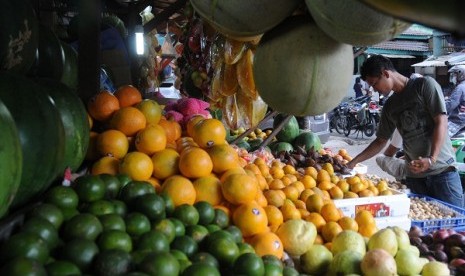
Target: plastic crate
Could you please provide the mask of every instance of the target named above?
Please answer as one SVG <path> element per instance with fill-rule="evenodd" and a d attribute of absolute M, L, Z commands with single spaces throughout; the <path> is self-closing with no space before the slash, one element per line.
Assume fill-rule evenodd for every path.
<path fill-rule="evenodd" d="M 458 207 L 434 198 L 423 195 L 409 193 L 411 194 L 408 194 L 409 198 L 416 197 L 438 206 L 442 209 L 453 212 L 456 216 L 456 217 L 440 219 L 420 220 L 411 219 L 411 225 L 420 227 L 424 233 L 435 231 L 441 229 L 452 229 L 456 230 L 465 228 L 465 209 Z"/>

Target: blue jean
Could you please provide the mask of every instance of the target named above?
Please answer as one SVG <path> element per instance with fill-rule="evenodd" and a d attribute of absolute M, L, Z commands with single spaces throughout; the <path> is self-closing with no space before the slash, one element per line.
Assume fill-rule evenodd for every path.
<path fill-rule="evenodd" d="M 428 176 L 424 178 L 415 178 L 407 177 L 406 182 L 407 187 L 411 190 L 412 193 L 429 196 L 451 204 L 460 207 L 464 207 L 463 191 L 459 175 L 457 171 L 449 171 L 434 175 Z"/>

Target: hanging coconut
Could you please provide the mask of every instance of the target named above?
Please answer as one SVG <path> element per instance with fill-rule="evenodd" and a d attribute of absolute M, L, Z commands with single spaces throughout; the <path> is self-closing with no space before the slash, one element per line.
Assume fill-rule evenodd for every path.
<path fill-rule="evenodd" d="M 462 15 L 465 8 L 465 2 L 461 0 L 457 0 L 445 2 L 440 0 L 414 1 L 396 0 L 385 1 L 384 0 L 359 0 L 384 13 L 410 22 L 414 22 L 429 26 L 433 28 L 441 29 L 450 32 L 465 36 L 465 16 Z"/>
<path fill-rule="evenodd" d="M 346 94 L 352 77 L 353 67 L 353 51 L 350 45 L 337 42 L 326 34 L 312 21 L 311 16 L 292 16 L 273 29 L 265 33 L 255 52 L 253 71 L 256 87 L 259 94 L 270 107 L 279 112 L 300 116 L 321 114 L 328 111 L 337 106 Z"/>
<path fill-rule="evenodd" d="M 319 27 L 337 41 L 357 46 L 368 46 L 389 40 L 401 33 L 409 27 L 411 23 L 408 23 L 377 11 L 366 5 L 356 0 L 333 0 L 329 1 L 323 0 L 305 0 L 307 6 L 312 16 Z"/>
<path fill-rule="evenodd" d="M 246 41 L 253 40 L 258 36 L 282 22 L 286 17 L 290 16 L 303 0 L 252 0 L 237 0 L 233 1 L 229 0 L 190 0 L 195 11 L 212 25 L 217 30 L 227 36 L 232 37 L 238 40 Z"/>

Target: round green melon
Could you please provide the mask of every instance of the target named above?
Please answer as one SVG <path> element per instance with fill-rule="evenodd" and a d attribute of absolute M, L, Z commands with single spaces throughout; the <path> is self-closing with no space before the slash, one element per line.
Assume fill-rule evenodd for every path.
<path fill-rule="evenodd" d="M 28 72 L 34 61 L 38 46 L 38 23 L 32 6 L 30 1 L 25 1 L 3 0 L 0 12 L 0 71 L 7 71 L 24 74 Z"/>
<path fill-rule="evenodd" d="M 271 149 L 272 153 L 275 155 L 279 154 L 279 153 L 284 151 L 291 152 L 294 150 L 294 149 L 291 143 L 285 142 L 279 142 L 275 144 L 274 145 Z"/>
<path fill-rule="evenodd" d="M 5 73 L 0 75 L 0 99 L 9 110 L 15 122 L 19 135 L 23 156 L 21 180 L 17 193 L 11 205 L 14 208 L 18 207 L 47 189 L 62 171 L 58 165 L 63 163 L 64 149 L 64 129 L 58 111 L 52 102 L 51 98 L 44 94 L 34 82 L 23 76 Z"/>
<path fill-rule="evenodd" d="M 274 110 L 284 113 L 299 116 L 316 115 L 324 113 L 336 107 L 345 96 L 351 80 L 353 71 L 353 51 L 350 45 L 340 43 L 331 38 L 312 22 L 310 16 L 293 16 L 271 30 L 264 34 L 255 52 L 253 68 L 254 78 L 257 90 L 264 101 Z"/>
<path fill-rule="evenodd" d="M 39 33 L 38 58 L 35 63 L 34 68 L 32 68 L 32 75 L 39 77 L 51 78 L 59 81 L 62 77 L 65 60 L 65 55 L 62 47 L 60 41 L 56 35 L 48 26 L 40 25 L 39 28 Z"/>
<path fill-rule="evenodd" d="M 237 39 L 243 38 L 247 39 L 264 33 L 278 24 L 293 13 L 301 2 L 298 0 L 242 0 L 192 0 L 191 3 L 195 11 L 199 14 L 216 29 L 227 36 L 235 37 Z"/>
<path fill-rule="evenodd" d="M 0 217 L 3 217 L 6 213 L 15 195 L 21 179 L 22 165 L 22 152 L 18 132 L 12 115 L 0 99 L 0 131 L 1 135 L 0 144 Z"/>
<path fill-rule="evenodd" d="M 384 13 L 410 22 L 414 22 L 429 26 L 433 28 L 445 30 L 446 31 L 465 35 L 465 23 L 463 14 L 459 11 L 463 10 L 463 0 L 458 0 L 448 1 L 447 4 L 439 0 L 427 1 L 415 1 L 393 0 L 388 1 L 382 0 L 362 0 L 359 2 L 363 2 L 377 10 Z"/>
<path fill-rule="evenodd" d="M 78 82 L 78 54 L 76 50 L 68 44 L 64 42 L 61 42 L 62 50 L 63 48 L 64 57 L 63 72 L 60 81 L 65 84 L 71 88 L 77 88 Z"/>
<path fill-rule="evenodd" d="M 340 42 L 358 46 L 367 46 L 379 43 L 393 38 L 408 28 L 411 24 L 381 13 L 356 0 L 333 0 L 329 1 L 323 0 L 306 0 L 307 7 L 318 26 L 330 36 Z"/>
<path fill-rule="evenodd" d="M 60 171 L 64 171 L 65 168 L 70 167 L 72 171 L 76 171 L 84 160 L 89 143 L 89 132 L 90 132 L 86 109 L 84 104 L 75 91 L 64 84 L 60 82 L 49 79 L 41 79 L 37 81 L 41 86 L 44 93 L 48 94 L 52 99 L 59 113 L 64 128 L 65 138 L 64 144 L 65 144 L 64 158 L 63 162 L 59 165 Z"/>
<path fill-rule="evenodd" d="M 299 126 L 296 117 L 291 115 L 290 119 L 289 120 L 276 135 L 276 139 L 280 142 L 285 142 L 292 143 L 299 133 Z M 273 128 L 276 129 L 287 116 L 288 115 L 280 113 L 274 117 L 273 124 Z"/>
<path fill-rule="evenodd" d="M 295 139 L 293 143 L 294 147 L 300 147 L 305 149 L 308 150 L 312 148 L 316 151 L 318 151 L 322 149 L 322 147 L 321 142 L 318 135 L 310 131 L 304 131 L 298 135 Z"/>

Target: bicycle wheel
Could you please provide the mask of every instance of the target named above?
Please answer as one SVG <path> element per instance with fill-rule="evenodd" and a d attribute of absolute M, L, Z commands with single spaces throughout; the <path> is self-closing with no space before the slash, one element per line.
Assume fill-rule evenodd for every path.
<path fill-rule="evenodd" d="M 338 134 L 343 134 L 344 129 L 347 123 L 346 121 L 346 117 L 344 116 L 339 116 L 335 119 L 334 128 Z"/>
<path fill-rule="evenodd" d="M 373 136 L 375 132 L 376 124 L 374 119 L 371 115 L 369 118 L 369 122 L 364 126 L 364 134 L 368 137 L 369 137 Z"/>
<path fill-rule="evenodd" d="M 343 130 L 346 137 L 349 136 L 350 133 L 352 128 L 352 122 L 351 118 L 346 118 L 346 122 Z"/>

